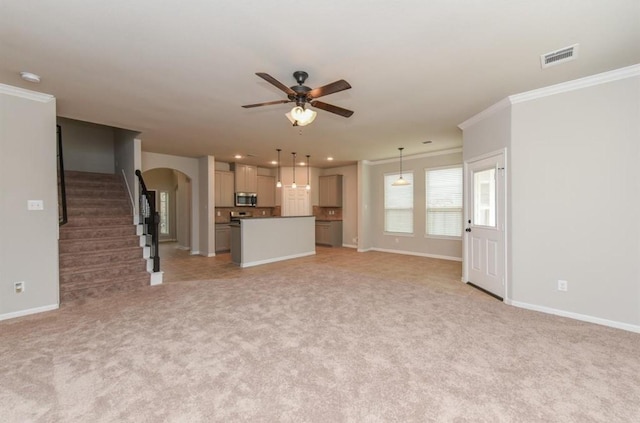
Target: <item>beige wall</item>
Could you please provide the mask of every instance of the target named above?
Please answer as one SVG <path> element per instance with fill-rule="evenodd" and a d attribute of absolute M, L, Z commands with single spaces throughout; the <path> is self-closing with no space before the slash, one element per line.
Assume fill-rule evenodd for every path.
<path fill-rule="evenodd" d="M 634 325 L 640 329 L 640 76 L 621 80 L 514 104 L 512 119 L 512 207 L 513 301 Z M 568 292 L 557 292 L 557 279 L 568 280 Z"/>
<path fill-rule="evenodd" d="M 57 308 L 59 301 L 58 255 L 58 218 L 56 152 L 56 102 L 54 97 L 0 84 L 0 192 L 0 311 L 0 320 Z M 27 200 L 43 200 L 43 211 L 27 211 Z M 14 283 L 18 281 L 25 281 L 25 291 L 19 295 L 14 292 Z"/>
<path fill-rule="evenodd" d="M 114 173 L 114 150 L 115 128 L 86 122 L 59 117 L 57 120 L 62 129 L 62 134 L 65 170 L 105 173 Z"/>

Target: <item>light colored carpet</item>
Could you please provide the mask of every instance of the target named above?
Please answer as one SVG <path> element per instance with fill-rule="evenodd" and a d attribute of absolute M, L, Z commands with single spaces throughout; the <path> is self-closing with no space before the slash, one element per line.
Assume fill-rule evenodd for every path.
<path fill-rule="evenodd" d="M 640 335 L 510 307 L 460 282 L 459 263 L 378 253 L 348 253 L 331 261 L 320 256 L 227 273 L 220 279 L 172 283 L 67 306 L 53 312 L 0 323 L 0 422 L 517 422 L 640 422 Z"/>

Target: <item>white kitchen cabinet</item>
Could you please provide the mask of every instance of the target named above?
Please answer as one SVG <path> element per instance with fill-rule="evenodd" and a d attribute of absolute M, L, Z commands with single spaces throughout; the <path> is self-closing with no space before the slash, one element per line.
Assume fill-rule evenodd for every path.
<path fill-rule="evenodd" d="M 267 176 L 259 175 L 257 178 L 257 207 L 276 207 L 276 184 L 275 177 L 271 176 Z"/>
<path fill-rule="evenodd" d="M 230 243 L 231 232 L 230 224 L 216 224 L 215 229 L 215 252 L 225 252 L 230 250 L 231 241 Z"/>
<path fill-rule="evenodd" d="M 240 164 L 235 163 L 233 167 L 235 176 L 235 192 L 250 193 L 256 193 L 258 189 L 258 182 L 257 167 L 255 166 Z"/>
<path fill-rule="evenodd" d="M 215 171 L 215 207 L 234 207 L 234 176 L 233 172 L 223 171 Z"/>
<path fill-rule="evenodd" d="M 323 245 L 328 245 L 333 247 L 337 247 L 342 246 L 342 221 L 316 221 L 315 227 L 316 239 L 316 244 Z"/>
<path fill-rule="evenodd" d="M 342 207 L 342 175 L 328 175 L 319 177 L 319 207 Z"/>

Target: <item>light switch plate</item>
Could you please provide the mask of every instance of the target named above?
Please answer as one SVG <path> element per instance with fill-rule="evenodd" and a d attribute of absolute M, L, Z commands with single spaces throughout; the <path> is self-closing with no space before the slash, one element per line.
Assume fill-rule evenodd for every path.
<path fill-rule="evenodd" d="M 27 209 L 31 211 L 39 211 L 44 210 L 43 201 L 41 200 L 28 200 Z"/>

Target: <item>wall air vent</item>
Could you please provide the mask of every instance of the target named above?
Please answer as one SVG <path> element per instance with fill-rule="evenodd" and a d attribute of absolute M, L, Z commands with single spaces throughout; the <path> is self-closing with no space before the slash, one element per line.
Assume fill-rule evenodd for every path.
<path fill-rule="evenodd" d="M 548 53 L 541 55 L 541 66 L 543 69 L 552 66 L 567 62 L 573 60 L 577 58 L 579 44 L 574 44 L 574 45 L 567 47 Z"/>

